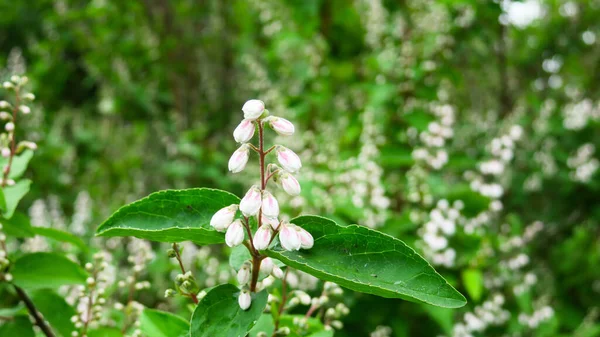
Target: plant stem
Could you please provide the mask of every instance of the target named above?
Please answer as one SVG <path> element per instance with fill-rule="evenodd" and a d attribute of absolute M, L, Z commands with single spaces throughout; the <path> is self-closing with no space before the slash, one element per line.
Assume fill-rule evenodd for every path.
<path fill-rule="evenodd" d="M 15 138 L 16 129 L 12 131 L 10 154 L 7 166 L 6 168 L 3 168 L 3 174 L 2 187 L 5 187 L 7 184 L 10 172 L 12 166 L 13 158 L 16 152 L 16 145 Z M 17 115 L 20 105 L 20 98 L 18 85 L 15 89 L 15 103 L 12 111 L 13 115 L 12 123 L 16 125 L 16 121 Z"/>
<path fill-rule="evenodd" d="M 256 292 L 256 286 L 258 281 L 260 265 L 263 258 L 254 247 L 248 218 L 244 218 L 246 219 L 245 226 L 250 240 L 250 244 L 252 248 L 251 252 L 252 258 L 252 273 L 250 287 L 250 292 Z M 264 150 L 264 130 L 263 125 L 261 120 L 257 121 L 259 132 L 259 145 L 258 152 L 259 156 L 260 172 L 261 188 L 261 192 L 265 190 L 267 182 L 265 178 L 266 173 L 265 170 L 265 158 L 266 154 Z M 258 215 L 258 227 L 260 228 L 262 224 L 262 208 Z"/>
<path fill-rule="evenodd" d="M 173 248 L 176 254 L 176 258 L 180 267 L 182 274 L 185 274 L 186 272 L 184 265 L 183 265 L 180 253 L 179 246 L 178 247 L 177 243 L 173 243 Z M 193 301 L 196 305 L 197 303 L 198 305 L 199 301 L 196 294 L 192 293 L 189 294 L 189 296 Z"/>
<path fill-rule="evenodd" d="M 56 336 L 51 329 L 46 323 L 44 319 L 41 316 L 41 315 L 36 308 L 34 304 L 24 291 L 19 286 L 13 285 L 18 295 L 25 304 L 29 312 L 35 321 L 38 326 L 47 337 L 56 337 Z"/>

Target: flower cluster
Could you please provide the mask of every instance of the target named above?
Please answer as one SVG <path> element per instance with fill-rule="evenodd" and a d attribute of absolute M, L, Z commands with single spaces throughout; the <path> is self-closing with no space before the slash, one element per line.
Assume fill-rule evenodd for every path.
<path fill-rule="evenodd" d="M 228 164 L 230 172 L 235 173 L 243 171 L 250 157 L 250 151 L 254 151 L 259 155 L 260 169 L 260 183 L 252 185 L 239 204 L 229 205 L 216 212 L 211 219 L 210 224 L 216 231 L 225 232 L 225 241 L 228 246 L 233 247 L 245 244 L 253 257 L 252 262 L 246 262 L 238 272 L 237 279 L 243 288 L 239 297 L 240 307 L 247 309 L 250 305 L 250 292 L 256 291 L 258 273 L 253 271 L 261 271 L 279 278 L 283 277 L 283 271 L 270 259 L 260 255 L 260 251 L 266 250 L 277 236 L 282 247 L 289 251 L 309 249 L 313 246 L 313 237 L 306 230 L 289 222 L 280 220 L 280 208 L 277 200 L 271 191 L 267 190 L 267 184 L 271 179 L 289 195 L 296 196 L 300 194 L 302 188 L 293 174 L 298 172 L 302 166 L 300 159 L 292 150 L 280 145 L 275 145 L 265 151 L 264 144 L 264 127 L 268 124 L 278 135 L 291 136 L 295 131 L 294 125 L 289 121 L 281 117 L 271 116 L 262 101 L 254 99 L 246 102 L 242 108 L 245 117 L 233 132 L 234 140 L 242 145 L 231 156 Z M 265 166 L 266 155 L 274 152 L 279 165 L 271 163 Z M 258 147 L 250 143 L 258 129 Z M 256 232 L 252 233 L 251 219 L 255 219 L 257 224 Z"/>
<path fill-rule="evenodd" d="M 448 238 L 454 235 L 457 227 L 457 223 L 464 221 L 461 211 L 464 206 L 463 202 L 459 200 L 455 201 L 452 205 L 445 199 L 441 199 L 433 210 L 429 214 L 429 220 L 422 228 L 419 232 L 425 245 L 424 250 L 427 257 L 430 258 L 434 265 L 442 265 L 448 267 L 453 267 L 455 263 L 456 253 L 455 249 L 449 247 L 449 243 Z"/>
<path fill-rule="evenodd" d="M 454 133 L 452 127 L 455 120 L 454 113 L 454 109 L 451 105 L 445 104 L 441 105 L 433 104 L 431 108 L 438 120 L 429 123 L 427 129 L 419 134 L 419 138 L 425 147 L 420 147 L 415 149 L 412 154 L 413 158 L 417 161 L 423 160 L 434 169 L 441 169 L 448 161 L 448 154 L 443 148 L 447 141 L 453 137 Z"/>
<path fill-rule="evenodd" d="M 584 183 L 589 182 L 594 174 L 600 167 L 600 161 L 593 157 L 595 150 L 595 146 L 589 142 L 580 146 L 577 150 L 575 154 L 567 159 L 567 166 L 573 170 L 570 174 L 570 178 L 574 181 Z"/>
<path fill-rule="evenodd" d="M 504 324 L 510 317 L 510 312 L 502 308 L 505 301 L 504 296 L 500 294 L 495 294 L 490 300 L 486 301 L 479 306 L 475 307 L 474 312 L 469 312 L 464 315 L 464 323 L 459 323 L 454 325 L 452 332 L 452 337 L 472 337 L 484 331 L 490 326 L 495 326 Z"/>

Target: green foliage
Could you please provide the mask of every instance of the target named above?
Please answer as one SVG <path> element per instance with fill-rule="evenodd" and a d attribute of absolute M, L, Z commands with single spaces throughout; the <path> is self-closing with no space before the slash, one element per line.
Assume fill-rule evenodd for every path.
<path fill-rule="evenodd" d="M 14 278 L 13 282 L 18 286 L 28 290 L 47 288 L 56 288 L 63 285 L 84 284 L 88 275 L 78 264 L 61 255 L 53 253 L 32 253 L 24 255 L 15 261 L 11 271 Z"/>
<path fill-rule="evenodd" d="M 68 304 L 62 296 L 49 289 L 41 289 L 33 292 L 31 298 L 38 311 L 42 314 L 45 320 L 48 321 L 54 330 L 64 337 L 70 337 L 72 332 L 74 329 L 74 324 L 71 320 L 71 317 L 76 313 L 75 309 Z"/>
<path fill-rule="evenodd" d="M 144 335 L 150 337 L 184 337 L 189 335 L 190 324 L 182 318 L 171 313 L 149 309 L 144 309 L 140 319 L 140 328 Z"/>
<path fill-rule="evenodd" d="M 10 219 L 13 215 L 19 203 L 24 196 L 28 193 L 30 188 L 31 182 L 30 180 L 24 179 L 11 186 L 7 186 L 3 188 L 3 193 L 5 201 L 5 207 L 1 215 L 6 219 Z"/>
<path fill-rule="evenodd" d="M 32 324 L 27 316 L 17 316 L 12 320 L 8 321 L 1 325 L 0 326 L 0 336 L 8 336 L 31 337 L 35 337 L 35 335 Z"/>

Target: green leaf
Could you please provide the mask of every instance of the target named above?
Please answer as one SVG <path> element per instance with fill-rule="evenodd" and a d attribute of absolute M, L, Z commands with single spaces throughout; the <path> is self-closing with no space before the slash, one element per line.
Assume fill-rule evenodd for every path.
<path fill-rule="evenodd" d="M 70 243 L 76 246 L 82 250 L 87 252 L 88 248 L 82 239 L 70 233 L 62 231 L 57 229 L 46 227 L 31 227 L 33 232 L 38 235 L 53 239 L 58 241 Z"/>
<path fill-rule="evenodd" d="M 0 326 L 0 336 L 13 337 L 35 337 L 32 324 L 27 316 L 16 316 L 14 319 L 6 322 Z"/>
<path fill-rule="evenodd" d="M 245 336 L 262 314 L 267 302 L 267 292 L 264 290 L 257 294 L 253 294 L 252 302 L 249 310 L 242 310 L 239 306 L 238 301 L 239 289 L 231 284 L 224 284 L 212 288 L 200 302 L 193 313 L 190 332 L 192 337 L 212 337 L 216 336 L 225 337 L 234 337 Z"/>
<path fill-rule="evenodd" d="M 462 279 L 468 294 L 474 301 L 478 302 L 482 296 L 483 288 L 483 276 L 481 271 L 477 269 L 467 269 L 462 272 Z"/>
<path fill-rule="evenodd" d="M 316 332 L 312 334 L 311 334 L 307 337 L 333 337 L 334 335 L 334 331 L 332 330 L 324 330 L 322 331 Z"/>
<path fill-rule="evenodd" d="M 314 333 L 318 333 L 324 330 L 323 323 L 318 318 L 312 317 L 307 318 L 305 326 L 301 327 L 294 323 L 295 320 L 301 320 L 305 318 L 305 315 L 291 315 L 287 314 L 280 317 L 280 327 L 287 327 L 290 329 L 290 333 L 287 337 L 301 337 L 310 334 Z"/>
<path fill-rule="evenodd" d="M 120 330 L 121 329 L 109 327 L 98 327 L 100 328 L 90 330 L 87 334 L 88 337 L 123 337 L 123 335 Z"/>
<path fill-rule="evenodd" d="M 244 262 L 253 259 L 250 253 L 246 247 L 242 245 L 239 245 L 232 248 L 229 258 L 229 263 L 232 268 L 237 271 L 241 268 Z"/>
<path fill-rule="evenodd" d="M 141 324 L 140 328 L 145 337 L 183 337 L 188 335 L 190 327 L 189 323 L 187 321 L 180 317 L 171 313 L 149 309 L 144 309 L 140 319 Z"/>
<path fill-rule="evenodd" d="M 258 333 L 262 332 L 266 332 L 267 336 L 271 336 L 273 334 L 274 330 L 274 326 L 273 317 L 269 314 L 262 314 L 254 326 L 249 332 L 249 337 L 257 337 Z"/>
<path fill-rule="evenodd" d="M 13 282 L 18 286 L 27 289 L 55 288 L 64 285 L 81 284 L 85 283 L 88 274 L 76 263 L 59 254 L 51 253 L 31 253 L 23 256 L 15 261 L 13 268 L 11 270 L 13 277 Z"/>
<path fill-rule="evenodd" d="M 33 156 L 34 152 L 29 149 L 27 149 L 20 154 L 14 156 L 11 166 L 11 170 L 9 174 L 9 179 L 17 179 L 22 176 L 25 171 L 27 167 L 29 162 Z M 8 158 L 0 157 L 0 167 L 3 167 L 8 164 Z"/>
<path fill-rule="evenodd" d="M 0 316 L 5 317 L 12 317 L 18 315 L 28 315 L 27 311 L 24 306 L 20 303 L 16 307 L 10 308 L 0 308 Z"/>
<path fill-rule="evenodd" d="M 31 225 L 29 217 L 24 214 L 20 212 L 16 212 L 10 219 L 0 219 L 3 228 L 2 230 L 9 236 L 20 238 L 33 237 L 34 233 Z"/>
<path fill-rule="evenodd" d="M 73 323 L 70 319 L 76 312 L 63 298 L 63 297 L 48 289 L 42 289 L 35 292 L 30 296 L 38 311 L 41 312 L 45 320 L 47 320 L 54 331 L 59 333 L 64 337 L 70 337 L 75 328 Z"/>
<path fill-rule="evenodd" d="M 97 228 L 97 235 L 110 237 L 119 236 L 132 236 L 153 241 L 166 242 L 172 242 L 191 241 L 200 245 L 224 243 L 224 234 L 213 230 L 209 224 L 212 217 L 218 210 L 229 205 L 240 203 L 239 198 L 232 194 L 220 190 L 201 188 L 182 190 L 167 190 L 154 193 L 145 198 L 125 206 L 121 208 Z"/>
<path fill-rule="evenodd" d="M 4 197 L 6 206 L 2 214 L 5 219 L 10 219 L 12 216 L 17 206 L 20 201 L 28 192 L 32 181 L 25 179 L 18 182 L 12 186 L 7 186 L 3 188 Z"/>
<path fill-rule="evenodd" d="M 343 227 L 328 219 L 316 216 L 301 216 L 291 222 L 306 229 L 314 238 L 314 245 L 312 249 L 289 252 L 284 250 L 278 243 L 265 253 L 283 262 L 287 265 L 305 272 L 324 280 L 333 282 L 352 290 L 390 298 L 397 298 L 449 308 L 457 308 L 466 305 L 466 299 L 457 291 L 419 255 L 402 241 L 377 231 L 365 227 L 354 225 Z"/>

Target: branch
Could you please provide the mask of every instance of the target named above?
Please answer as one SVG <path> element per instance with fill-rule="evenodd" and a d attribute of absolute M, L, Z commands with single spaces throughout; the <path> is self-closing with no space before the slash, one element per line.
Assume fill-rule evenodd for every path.
<path fill-rule="evenodd" d="M 37 325 L 47 337 L 56 337 L 56 336 L 37 310 L 34 304 L 24 291 L 18 286 L 14 285 L 14 287 L 18 295 L 25 304 L 29 312 L 34 319 Z"/>

